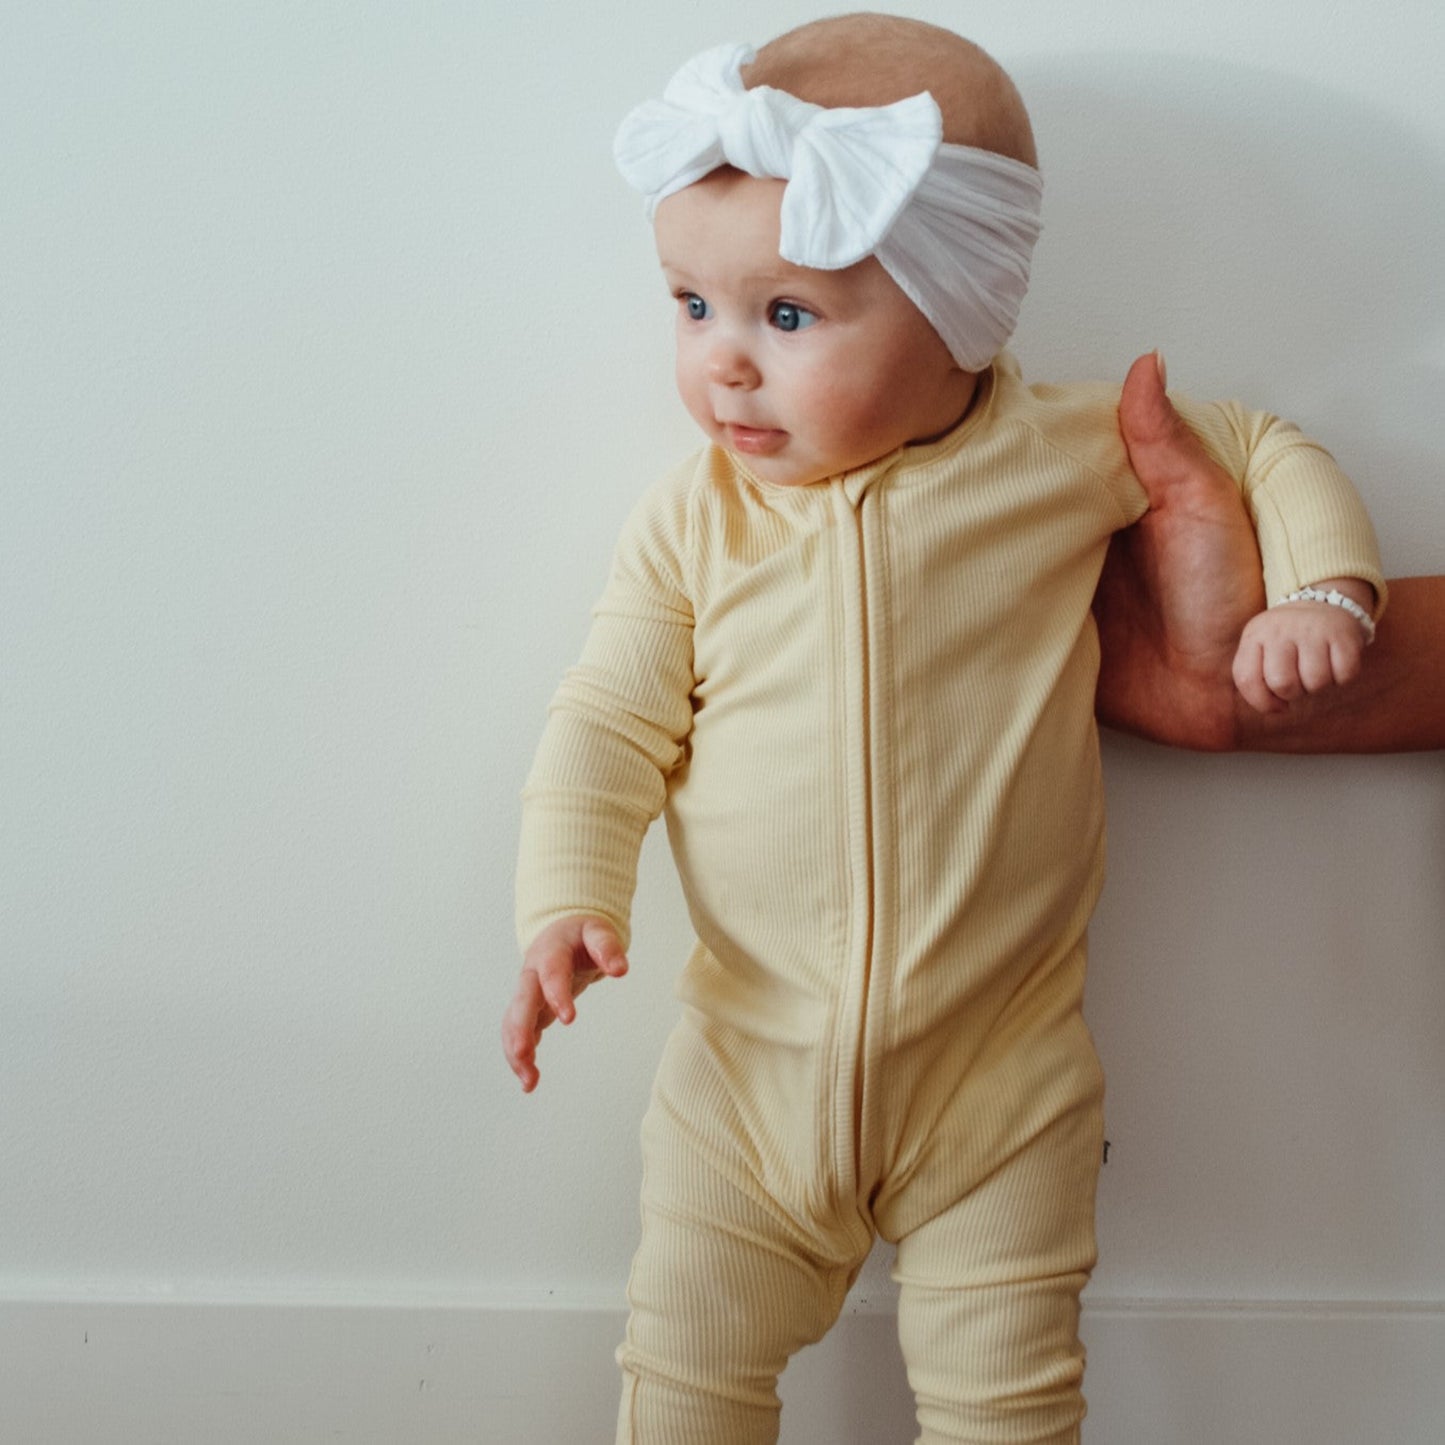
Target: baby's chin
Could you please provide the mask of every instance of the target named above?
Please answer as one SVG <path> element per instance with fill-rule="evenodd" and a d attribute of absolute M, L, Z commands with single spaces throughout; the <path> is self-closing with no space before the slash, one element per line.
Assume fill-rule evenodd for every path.
<path fill-rule="evenodd" d="M 781 487 L 800 488 L 824 482 L 847 471 L 848 467 L 830 468 L 825 465 L 813 465 L 791 460 L 780 454 L 765 455 L 751 454 L 744 450 L 730 446 L 724 446 L 751 476 L 769 484 Z"/>
<path fill-rule="evenodd" d="M 878 458 L 809 453 L 790 433 L 777 429 L 730 425 L 709 428 L 712 440 L 730 454 L 748 474 L 771 485 L 799 488 L 825 482 L 870 464 Z"/>

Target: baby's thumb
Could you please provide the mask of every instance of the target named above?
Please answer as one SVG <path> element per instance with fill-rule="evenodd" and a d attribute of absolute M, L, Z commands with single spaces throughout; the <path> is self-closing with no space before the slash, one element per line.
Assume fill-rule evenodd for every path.
<path fill-rule="evenodd" d="M 622 943 L 614 927 L 605 919 L 592 917 L 587 919 L 582 928 L 582 943 L 594 965 L 609 976 L 619 977 L 626 973 L 628 965 Z"/>

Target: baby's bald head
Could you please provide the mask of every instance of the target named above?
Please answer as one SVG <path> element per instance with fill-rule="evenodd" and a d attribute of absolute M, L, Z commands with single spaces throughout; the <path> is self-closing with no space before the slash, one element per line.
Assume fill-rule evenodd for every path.
<path fill-rule="evenodd" d="M 827 108 L 882 106 L 928 90 L 941 109 L 944 141 L 984 149 L 1036 166 L 1037 160 L 1029 117 L 1015 86 L 1000 66 L 980 48 L 947 29 L 895 16 L 861 13 L 810 22 L 764 45 L 742 75 L 748 88 L 766 85 Z"/>

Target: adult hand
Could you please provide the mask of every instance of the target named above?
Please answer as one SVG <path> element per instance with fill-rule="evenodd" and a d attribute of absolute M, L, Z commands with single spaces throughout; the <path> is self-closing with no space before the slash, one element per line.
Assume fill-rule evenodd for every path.
<path fill-rule="evenodd" d="M 1238 711 L 1231 666 L 1244 625 L 1265 606 L 1258 548 L 1236 484 L 1175 412 L 1166 395 L 1162 360 L 1152 353 L 1136 359 L 1127 376 L 1119 405 L 1120 429 L 1134 470 L 1149 497 L 1150 509 L 1139 522 L 1114 537 L 1094 602 L 1102 653 L 1096 707 L 1101 722 L 1166 744 L 1219 751 L 1239 746 Z"/>

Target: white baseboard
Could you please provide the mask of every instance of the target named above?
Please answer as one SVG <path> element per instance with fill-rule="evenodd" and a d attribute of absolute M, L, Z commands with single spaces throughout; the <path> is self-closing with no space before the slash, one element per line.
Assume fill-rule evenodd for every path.
<path fill-rule="evenodd" d="M 151 1300 L 0 1299 L 0 1440 L 5 1445 L 570 1445 L 604 1445 L 611 1440 L 617 1381 L 611 1355 L 624 1321 L 619 1310 L 466 1303 L 275 1301 L 250 1297 L 209 1301 Z M 1090 1353 L 1088 1445 L 1438 1445 L 1445 1436 L 1445 1304 L 1260 1305 L 1093 1301 L 1085 1316 Z M 796 1359 L 784 1378 L 784 1445 L 908 1445 L 916 1432 L 890 1313 L 858 1311 L 847 1314 L 825 1342 Z"/>

